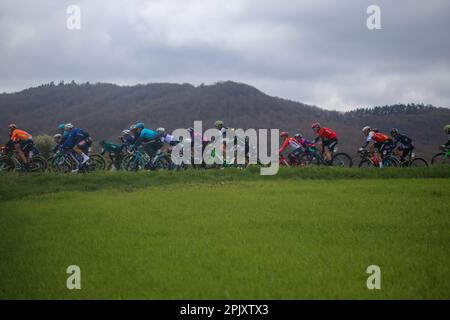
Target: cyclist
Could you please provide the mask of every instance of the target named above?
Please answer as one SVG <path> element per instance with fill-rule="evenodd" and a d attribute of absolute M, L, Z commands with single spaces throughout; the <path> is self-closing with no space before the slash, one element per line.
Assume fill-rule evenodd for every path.
<path fill-rule="evenodd" d="M 279 150 L 279 154 L 283 156 L 283 158 L 288 159 L 291 164 L 294 164 L 298 162 L 298 157 L 301 153 L 302 152 L 302 148 L 301 146 L 295 138 L 288 136 L 290 135 L 286 132 L 281 132 L 280 137 L 285 140 L 283 140 L 283 143 Z"/>
<path fill-rule="evenodd" d="M 404 134 L 399 133 L 399 129 L 393 128 L 390 133 L 392 138 L 393 138 L 394 145 L 393 147 L 397 155 L 400 156 L 402 163 L 406 157 L 410 154 L 411 154 L 414 148 L 411 138 Z"/>
<path fill-rule="evenodd" d="M 337 134 L 333 130 L 329 128 L 321 127 L 320 123 L 314 122 L 312 125 L 312 129 L 316 132 L 317 136 L 314 142 L 317 143 L 321 139 L 321 153 L 324 154 L 325 161 L 330 165 L 332 161 L 332 153 L 338 143 Z"/>
<path fill-rule="evenodd" d="M 445 133 L 449 135 L 448 137 L 448 141 L 444 144 L 440 146 L 440 150 L 441 149 L 444 151 L 448 150 L 449 148 L 450 150 L 450 125 L 445 125 L 443 129 Z"/>
<path fill-rule="evenodd" d="M 101 140 L 99 144 L 102 148 L 101 154 L 103 157 L 105 153 L 107 153 L 111 160 L 113 165 L 117 170 L 120 169 L 121 163 L 123 158 L 122 149 L 122 145 L 117 144 L 105 140 Z"/>
<path fill-rule="evenodd" d="M 137 123 L 131 126 L 130 130 L 136 138 L 134 145 L 135 148 L 142 145 L 143 150 L 148 154 L 151 155 L 155 154 L 163 145 L 160 138 L 159 134 L 157 132 L 144 127 L 146 126 L 142 123 Z"/>
<path fill-rule="evenodd" d="M 13 150 L 14 152 L 23 163 L 26 170 L 28 170 L 30 166 L 28 156 L 26 156 L 34 145 L 32 135 L 23 130 L 19 130 L 15 124 L 9 124 L 9 133 L 10 139 L 7 144 L 7 148 Z"/>
<path fill-rule="evenodd" d="M 59 133 L 58 133 L 53 136 L 53 141 L 55 145 L 54 146 L 52 150 L 53 153 L 55 154 L 57 152 L 61 145 L 63 137 L 63 135 Z"/>
<path fill-rule="evenodd" d="M 369 125 L 362 129 L 363 134 L 367 137 L 365 145 L 362 148 L 370 147 L 370 152 L 372 156 L 372 160 L 379 164 L 381 168 L 382 164 L 383 154 L 388 152 L 392 150 L 394 146 L 393 140 L 389 138 L 389 136 L 380 132 L 374 132 Z M 375 156 L 375 148 L 378 151 Z"/>
<path fill-rule="evenodd" d="M 229 128 L 225 127 L 223 121 L 219 120 L 215 121 L 214 125 L 216 129 L 218 129 L 222 134 L 224 138 L 226 134 L 226 133 L 228 129 Z"/>
<path fill-rule="evenodd" d="M 89 149 L 92 144 L 92 140 L 87 132 L 81 129 L 75 127 L 70 123 L 64 125 L 64 130 L 68 133 L 61 146 L 64 149 L 68 149 L 72 150 L 82 158 L 82 160 L 79 165 L 79 170 L 89 159 L 89 155 L 88 157 Z M 74 172 L 78 171 L 76 168 Z"/>
<path fill-rule="evenodd" d="M 179 141 L 175 139 L 173 135 L 168 134 L 164 128 L 161 127 L 156 130 L 156 132 L 160 135 L 161 139 L 161 142 L 167 144 L 171 146 L 173 146 L 179 143 Z"/>
<path fill-rule="evenodd" d="M 134 137 L 129 129 L 126 129 L 122 131 L 121 136 L 119 136 L 119 138 L 122 144 L 121 146 L 122 150 L 128 150 L 132 149 L 132 147 L 135 141 L 135 137 Z"/>
<path fill-rule="evenodd" d="M 304 136 L 300 133 L 298 133 L 294 135 L 294 139 L 304 148 L 313 147 L 314 145 L 315 144 L 311 141 L 310 141 L 303 137 Z"/>

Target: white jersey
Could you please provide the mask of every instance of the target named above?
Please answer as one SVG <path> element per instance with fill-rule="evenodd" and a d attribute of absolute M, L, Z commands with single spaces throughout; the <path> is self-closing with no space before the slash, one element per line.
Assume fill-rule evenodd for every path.
<path fill-rule="evenodd" d="M 374 131 L 370 131 L 367 137 L 367 140 L 365 141 L 370 142 L 375 142 L 373 139 L 373 137 L 375 133 Z"/>
<path fill-rule="evenodd" d="M 175 141 L 175 140 L 174 136 L 167 134 L 166 134 L 161 137 L 161 141 L 164 143 L 170 144 L 171 142 Z"/>

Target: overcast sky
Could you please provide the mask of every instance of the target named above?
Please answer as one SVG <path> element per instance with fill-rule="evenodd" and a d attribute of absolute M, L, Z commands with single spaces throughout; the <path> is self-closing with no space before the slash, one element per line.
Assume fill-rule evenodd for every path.
<path fill-rule="evenodd" d="M 250 84 L 269 94 L 331 109 L 344 110 L 358 106 L 380 105 L 401 102 L 422 102 L 450 108 L 450 0 L 371 0 L 303 0 L 146 0 L 70 0 L 0 0 L 0 92 L 10 92 L 52 81 L 105 82 L 128 84 L 155 82 L 191 83 L 195 85 L 223 80 L 231 80 Z M 369 30 L 366 25 L 367 7 L 373 3 L 381 8 L 381 30 Z M 68 5 L 78 5 L 81 10 L 81 30 L 69 30 L 65 24 L 69 16 L 66 11 Z"/>

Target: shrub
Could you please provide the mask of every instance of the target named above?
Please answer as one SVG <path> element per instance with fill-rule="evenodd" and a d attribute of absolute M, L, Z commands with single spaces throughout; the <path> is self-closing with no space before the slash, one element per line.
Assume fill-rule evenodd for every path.
<path fill-rule="evenodd" d="M 38 136 L 33 139 L 36 146 L 39 150 L 42 156 L 46 158 L 50 157 L 52 148 L 53 148 L 54 144 L 53 139 L 51 136 L 47 135 L 42 135 Z"/>

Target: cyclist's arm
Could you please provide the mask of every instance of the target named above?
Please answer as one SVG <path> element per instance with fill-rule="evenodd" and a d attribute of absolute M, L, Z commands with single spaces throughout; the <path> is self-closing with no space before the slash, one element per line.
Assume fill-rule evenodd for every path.
<path fill-rule="evenodd" d="M 285 140 L 279 150 L 279 154 L 280 153 L 286 148 L 289 143 L 289 139 L 285 139 Z"/>
<path fill-rule="evenodd" d="M 134 146 L 136 147 L 141 145 L 143 141 L 143 139 L 141 135 L 139 136 L 138 136 L 134 142 Z"/>
<path fill-rule="evenodd" d="M 71 133 L 70 133 L 62 145 L 62 148 L 71 148 L 73 146 L 74 142 L 75 134 Z"/>
<path fill-rule="evenodd" d="M 400 142 L 396 139 L 392 139 L 393 143 L 393 149 L 397 148 L 397 147 L 399 143 Z"/>
<path fill-rule="evenodd" d="M 316 145 L 321 138 L 320 135 L 318 135 L 313 141 L 314 145 L 315 143 Z"/>

